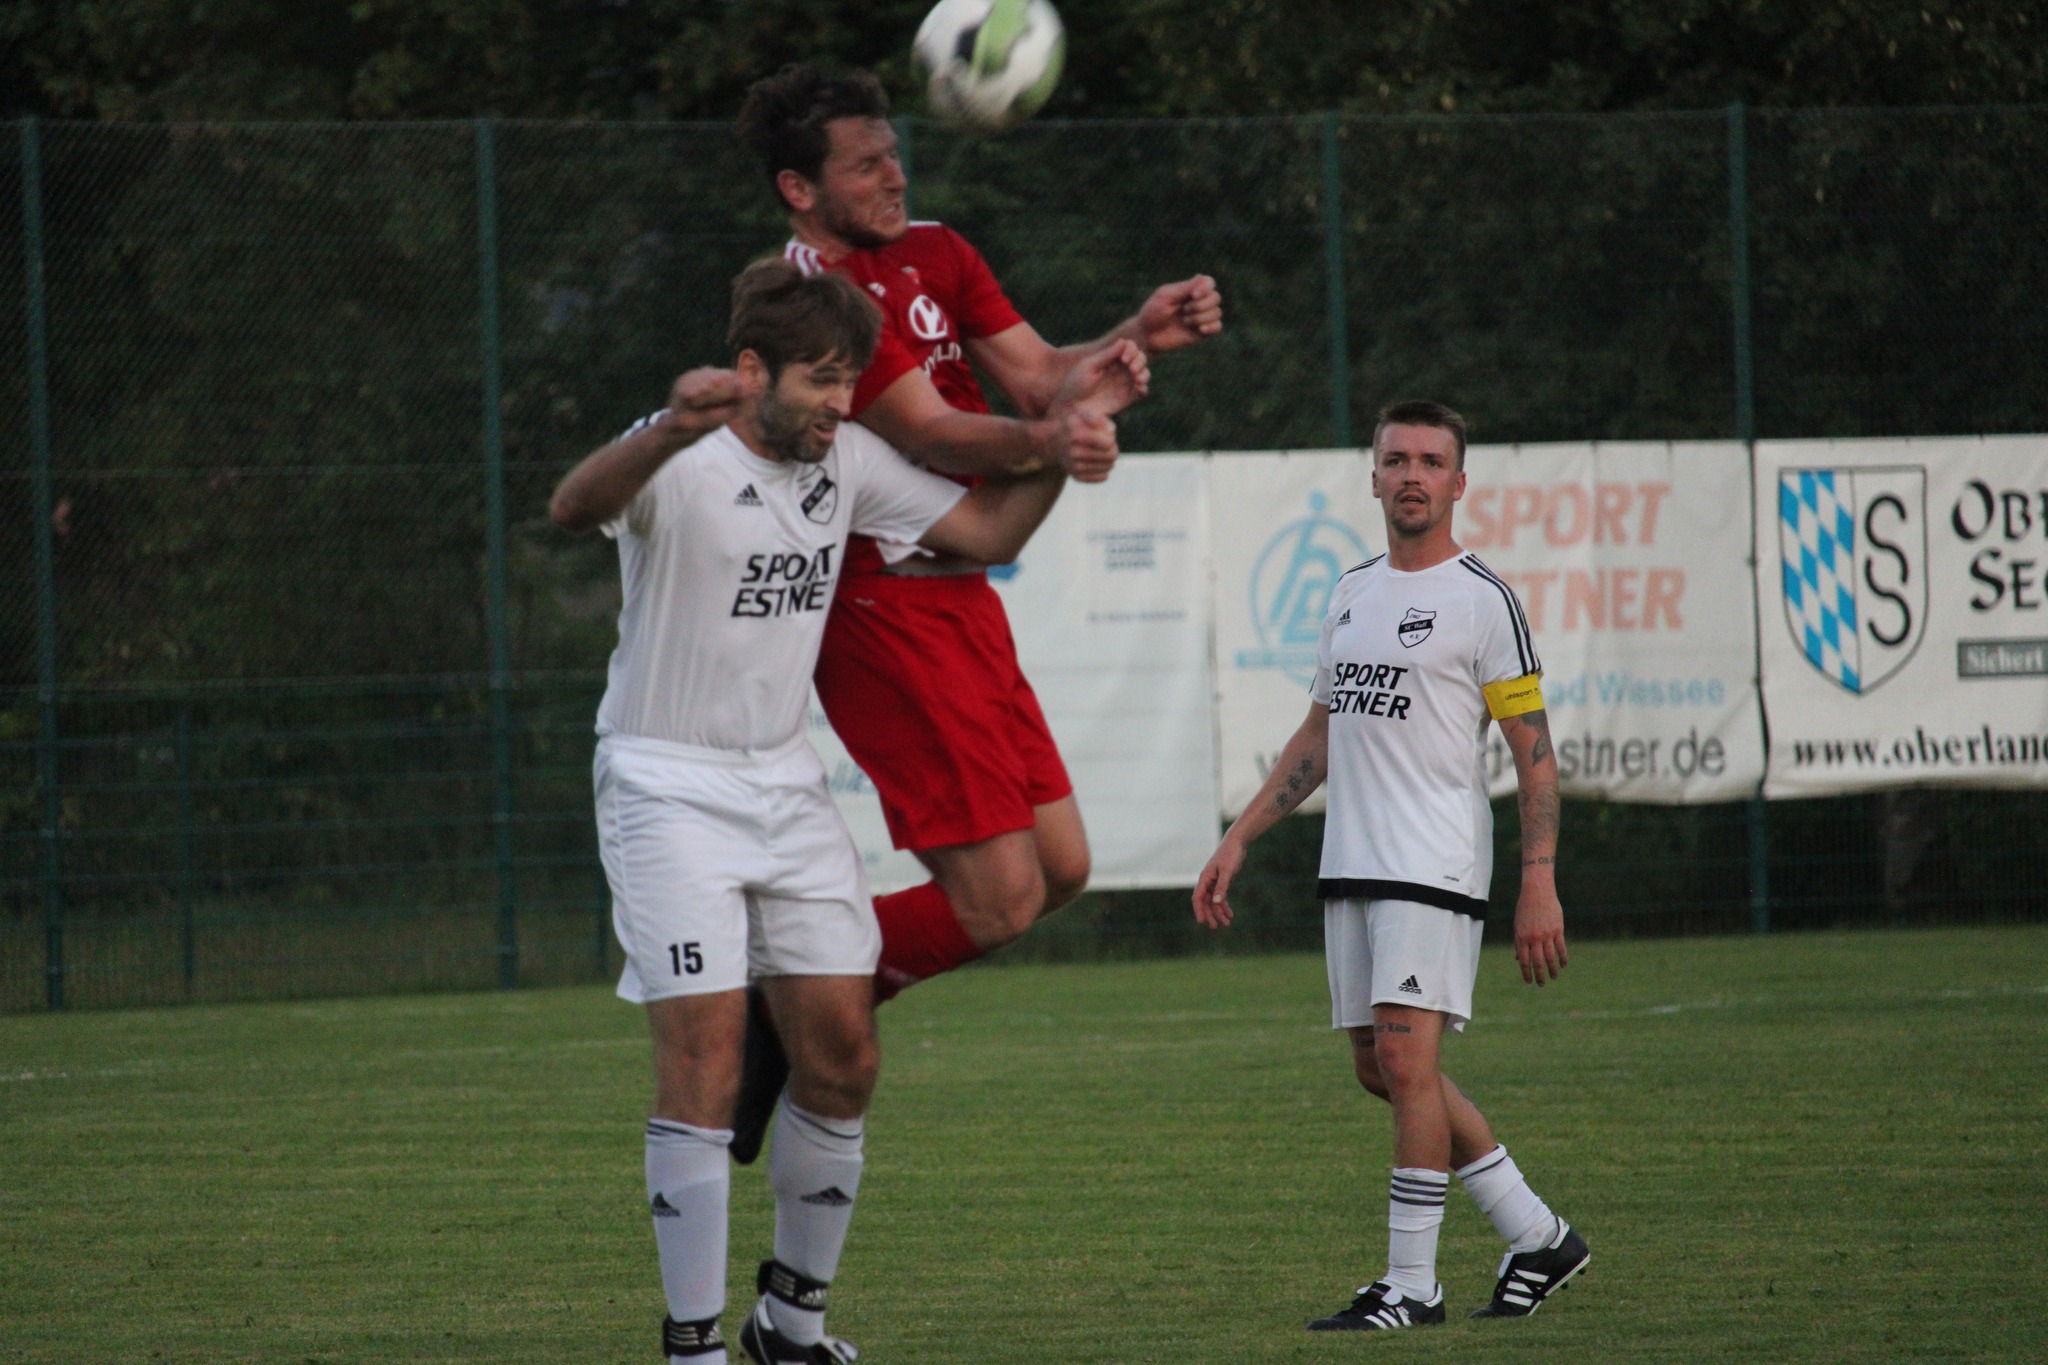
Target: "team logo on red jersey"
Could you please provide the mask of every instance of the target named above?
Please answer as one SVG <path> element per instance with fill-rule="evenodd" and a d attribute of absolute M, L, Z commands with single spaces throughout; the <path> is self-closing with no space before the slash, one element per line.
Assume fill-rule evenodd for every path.
<path fill-rule="evenodd" d="M 949 324 L 943 309 L 927 295 L 920 294 L 907 308 L 907 320 L 912 331 L 919 339 L 929 342 L 945 340 L 949 333 Z"/>

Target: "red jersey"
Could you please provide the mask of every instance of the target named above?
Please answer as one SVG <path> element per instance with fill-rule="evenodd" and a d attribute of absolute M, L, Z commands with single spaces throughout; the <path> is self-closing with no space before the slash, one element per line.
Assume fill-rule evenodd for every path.
<path fill-rule="evenodd" d="M 817 250 L 791 239 L 784 256 L 809 274 L 829 267 L 865 287 L 880 307 L 884 321 L 875 355 L 859 379 L 852 406 L 856 417 L 904 374 L 921 367 L 948 405 L 965 412 L 987 413 L 990 409 L 966 355 L 964 341 L 996 335 L 1023 321 L 978 251 L 954 230 L 933 222 L 913 222 L 903 237 L 881 248 L 859 249 L 828 263 Z M 879 571 L 884 561 L 870 539 L 854 535 L 849 541 L 841 577 Z"/>

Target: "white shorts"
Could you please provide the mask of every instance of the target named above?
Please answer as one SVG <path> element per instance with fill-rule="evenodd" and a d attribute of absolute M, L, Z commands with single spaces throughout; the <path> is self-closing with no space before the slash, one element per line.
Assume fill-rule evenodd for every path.
<path fill-rule="evenodd" d="M 632 1002 L 741 989 L 753 975 L 870 975 L 876 966 L 881 940 L 858 851 L 828 791 L 821 762 L 803 736 L 774 752 L 738 754 L 617 735 L 600 738 L 594 764 L 600 854 L 613 897 L 614 927 L 627 959 L 616 993 Z"/>
<path fill-rule="evenodd" d="M 1484 921 L 1452 910 L 1399 900 L 1340 899 L 1325 901 L 1326 962 L 1335 1029 L 1369 1026 L 1373 1021 L 1372 1006 L 1381 1003 L 1411 1006 L 1446 1014 L 1448 1030 L 1460 1033 L 1470 1018 Z"/>

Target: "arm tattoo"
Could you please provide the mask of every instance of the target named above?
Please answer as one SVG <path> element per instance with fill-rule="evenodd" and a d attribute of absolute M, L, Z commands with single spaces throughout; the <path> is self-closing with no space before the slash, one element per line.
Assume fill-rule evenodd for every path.
<path fill-rule="evenodd" d="M 1408 1034 L 1413 1031 L 1409 1025 L 1394 1023 L 1377 1023 L 1373 1026 L 1375 1033 L 1391 1033 Z"/>
<path fill-rule="evenodd" d="M 1546 713 L 1540 709 L 1526 715 L 1526 719 L 1531 728 L 1536 731 L 1537 737 L 1531 753 L 1530 762 L 1532 766 L 1539 764 L 1551 756 L 1553 751 Z"/>
<path fill-rule="evenodd" d="M 1307 797 L 1313 789 L 1312 777 L 1314 770 L 1314 759 L 1304 756 L 1292 772 L 1286 775 L 1284 788 L 1275 792 L 1274 803 L 1277 810 L 1283 813 L 1291 810 Z"/>

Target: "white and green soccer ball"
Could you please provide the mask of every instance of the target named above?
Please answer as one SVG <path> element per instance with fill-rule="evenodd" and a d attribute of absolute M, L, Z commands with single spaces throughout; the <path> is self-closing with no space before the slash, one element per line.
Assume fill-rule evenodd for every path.
<path fill-rule="evenodd" d="M 913 43 L 913 62 L 926 79 L 929 107 L 941 119 L 985 131 L 998 130 L 1032 115 L 1047 101 L 1058 81 L 1064 61 L 1065 37 L 1063 24 L 1049 0 L 939 0 L 922 22 Z"/>

